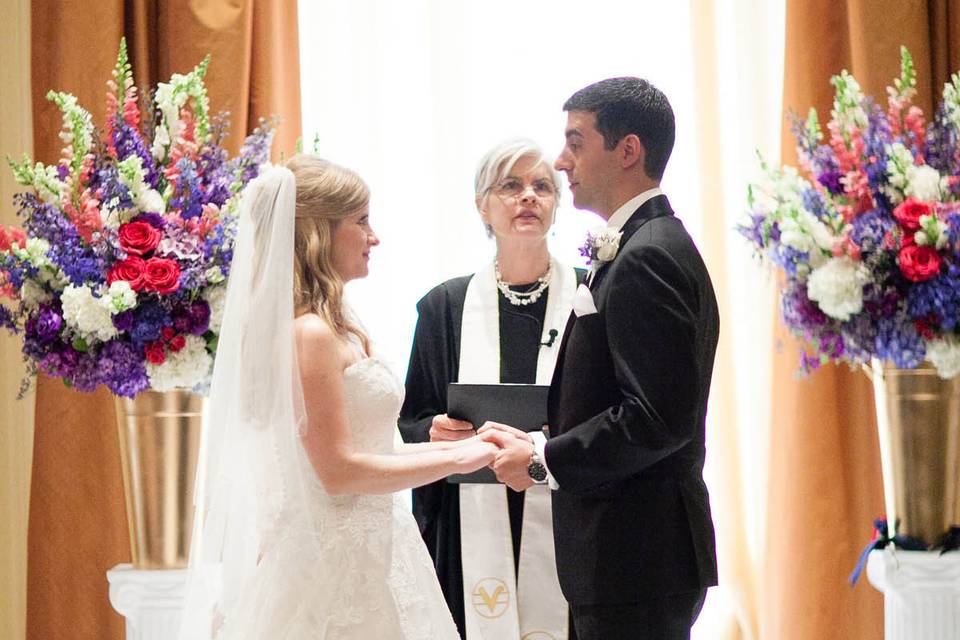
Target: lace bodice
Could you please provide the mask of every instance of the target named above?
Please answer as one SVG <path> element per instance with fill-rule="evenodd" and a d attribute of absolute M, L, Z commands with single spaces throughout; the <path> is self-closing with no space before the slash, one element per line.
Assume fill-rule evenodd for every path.
<path fill-rule="evenodd" d="M 393 451 L 395 440 L 397 417 L 403 401 L 404 390 L 398 379 L 383 361 L 375 356 L 361 359 L 345 369 L 343 373 L 343 380 L 348 421 L 354 440 L 354 446 L 359 450 L 374 453 L 388 453 Z"/>

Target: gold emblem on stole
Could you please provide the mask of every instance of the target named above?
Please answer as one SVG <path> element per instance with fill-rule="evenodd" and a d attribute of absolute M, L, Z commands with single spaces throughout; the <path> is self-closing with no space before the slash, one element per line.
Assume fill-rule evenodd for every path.
<path fill-rule="evenodd" d="M 496 578 L 483 578 L 473 588 L 471 595 L 472 604 L 477 614 L 485 618 L 497 618 L 501 616 L 510 608 L 510 591 L 505 582 Z"/>
<path fill-rule="evenodd" d="M 544 631 L 531 631 L 523 636 L 520 640 L 558 640 L 555 636 L 548 632 Z"/>

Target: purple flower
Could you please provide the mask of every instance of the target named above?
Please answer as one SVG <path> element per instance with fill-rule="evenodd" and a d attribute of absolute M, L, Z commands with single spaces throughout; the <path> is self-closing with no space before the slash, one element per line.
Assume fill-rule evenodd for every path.
<path fill-rule="evenodd" d="M 60 267 L 74 285 L 81 285 L 87 282 L 104 282 L 105 260 L 83 241 L 75 227 L 55 206 L 43 203 L 33 193 L 20 193 L 15 195 L 15 201 L 19 207 L 18 214 L 26 219 L 25 228 L 28 235 L 45 239 L 51 244 L 47 255 L 53 263 Z"/>
<path fill-rule="evenodd" d="M 132 398 L 138 393 L 149 388 L 149 380 L 146 374 L 142 354 L 135 349 L 131 344 L 118 340 L 113 340 L 104 345 L 99 354 L 100 372 L 101 381 L 115 394 Z"/>
<path fill-rule="evenodd" d="M 886 161 L 887 156 L 886 147 L 893 142 L 893 138 L 889 123 L 883 110 L 870 99 L 866 106 L 868 117 L 868 125 L 863 135 L 865 160 L 864 164 L 870 189 L 875 203 L 881 208 L 889 211 L 893 208 L 887 195 L 882 192 L 882 187 L 886 185 L 888 180 Z"/>
<path fill-rule="evenodd" d="M 922 337 L 918 334 L 912 321 L 901 312 L 892 317 L 879 319 L 877 323 L 877 332 L 874 344 L 875 353 L 878 358 L 892 361 L 898 368 L 915 368 L 925 359 L 925 347 Z"/>
<path fill-rule="evenodd" d="M 147 343 L 160 339 L 160 332 L 163 327 L 171 325 L 171 318 L 167 311 L 158 303 L 154 301 L 148 301 L 135 308 L 133 328 L 129 331 L 132 342 L 138 350 L 142 350 Z"/>
<path fill-rule="evenodd" d="M 63 324 L 62 316 L 54 308 L 44 305 L 41 308 L 36 321 L 36 334 L 42 341 L 49 341 L 58 337 L 61 328 Z"/>
<path fill-rule="evenodd" d="M 808 297 L 805 284 L 793 281 L 789 283 L 781 298 L 781 311 L 784 322 L 790 328 L 803 332 L 829 324 L 830 320 Z"/>
<path fill-rule="evenodd" d="M 82 392 L 92 392 L 101 382 L 101 376 L 98 359 L 93 353 L 81 353 L 76 365 L 66 377 L 73 387 Z"/>
<path fill-rule="evenodd" d="M 69 345 L 61 345 L 56 349 L 51 351 L 42 358 L 39 363 L 40 369 L 52 377 L 62 377 L 69 378 L 73 373 L 80 361 L 81 354 Z"/>
<path fill-rule="evenodd" d="M 209 329 L 210 308 L 207 302 L 201 299 L 194 302 L 189 309 L 189 332 L 194 335 L 202 335 Z"/>
<path fill-rule="evenodd" d="M 199 217 L 202 213 L 203 197 L 204 192 L 197 173 L 197 168 L 189 158 L 184 157 L 177 162 L 176 167 L 179 173 L 176 183 L 175 196 L 169 200 L 170 209 L 178 209 L 183 220 Z"/>
<path fill-rule="evenodd" d="M 121 332 L 127 332 L 132 328 L 134 321 L 134 311 L 129 309 L 112 316 L 112 321 L 115 328 Z"/>
<path fill-rule="evenodd" d="M 960 317 L 960 270 L 955 265 L 951 265 L 946 273 L 924 282 L 917 283 L 907 291 L 907 311 L 913 319 L 934 319 L 944 331 L 951 331 L 955 328 Z"/>
<path fill-rule="evenodd" d="M 765 245 L 764 241 L 763 226 L 767 216 L 760 214 L 750 214 L 750 224 L 738 224 L 736 230 L 759 250 L 763 249 Z"/>
<path fill-rule="evenodd" d="M 834 169 L 830 169 L 820 173 L 817 177 L 818 181 L 822 185 L 833 195 L 843 195 L 844 189 L 841 179 L 843 175 L 839 170 Z"/>
<path fill-rule="evenodd" d="M 131 219 L 131 222 L 145 222 L 158 229 L 163 229 L 165 225 L 163 217 L 158 212 L 145 212 L 139 214 Z"/>
<path fill-rule="evenodd" d="M 889 213 L 882 209 L 873 209 L 862 214 L 853 220 L 852 225 L 853 229 L 850 235 L 851 240 L 858 246 L 863 253 L 868 253 L 880 250 L 887 232 L 896 227 L 897 223 Z"/>

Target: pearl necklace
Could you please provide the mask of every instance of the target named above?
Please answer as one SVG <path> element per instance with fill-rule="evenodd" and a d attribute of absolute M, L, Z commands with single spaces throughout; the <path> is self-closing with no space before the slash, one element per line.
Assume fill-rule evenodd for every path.
<path fill-rule="evenodd" d="M 508 284 L 504 282 L 496 260 L 494 266 L 497 288 L 512 305 L 519 306 L 535 304 L 549 285 L 552 271 L 551 266 L 549 263 L 546 271 L 537 280 L 538 284 L 534 289 L 524 292 L 518 292 L 511 289 Z"/>

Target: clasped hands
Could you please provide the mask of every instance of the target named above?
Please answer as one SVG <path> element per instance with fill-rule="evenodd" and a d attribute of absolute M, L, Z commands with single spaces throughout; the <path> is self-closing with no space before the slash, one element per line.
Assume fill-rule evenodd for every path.
<path fill-rule="evenodd" d="M 534 484 L 527 471 L 534 448 L 533 441 L 528 433 L 508 425 L 488 421 L 476 431 L 476 436 L 486 442 L 496 445 L 499 449 L 489 467 L 494 471 L 498 480 L 516 491 L 523 491 Z M 453 419 L 445 415 L 439 415 L 434 417 L 430 432 L 431 441 L 453 441 L 474 437 L 473 427 L 469 422 Z"/>

